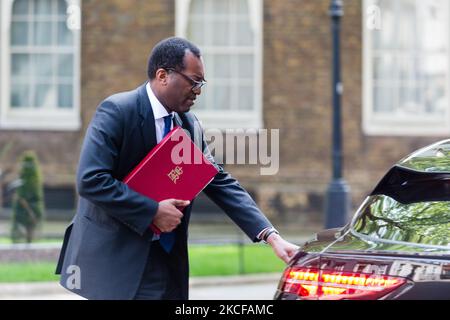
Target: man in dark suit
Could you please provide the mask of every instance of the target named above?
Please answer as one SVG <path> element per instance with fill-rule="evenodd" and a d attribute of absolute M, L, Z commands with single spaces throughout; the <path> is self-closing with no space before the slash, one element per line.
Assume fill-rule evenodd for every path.
<path fill-rule="evenodd" d="M 293 256 L 298 247 L 282 239 L 248 194 L 236 180 L 215 163 L 209 151 L 197 118 L 189 111 L 205 83 L 203 63 L 199 49 L 187 40 L 175 37 L 164 40 L 157 44 L 150 55 L 148 67 L 149 82 L 131 91 L 116 94 L 104 100 L 99 106 L 88 128 L 82 148 L 77 175 L 77 189 L 80 196 L 77 213 L 66 231 L 57 270 L 61 277 L 60 284 L 69 290 L 89 299 L 188 299 L 188 278 L 189 272 L 187 247 L 188 227 L 192 204 L 182 199 L 167 199 L 159 203 L 135 192 L 121 181 L 164 136 L 173 126 L 174 122 L 190 132 L 191 137 L 202 137 L 197 144 L 219 171 L 213 180 L 204 190 L 207 196 L 220 206 L 237 225 L 255 242 L 263 240 L 271 245 L 276 255 L 286 262 Z M 149 227 L 153 222 L 163 233 L 159 236 Z M 182 213 L 177 207 L 185 207 Z"/>

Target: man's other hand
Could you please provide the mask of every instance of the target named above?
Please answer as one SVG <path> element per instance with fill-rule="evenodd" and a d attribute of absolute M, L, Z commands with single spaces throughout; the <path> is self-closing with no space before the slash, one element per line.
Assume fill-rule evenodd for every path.
<path fill-rule="evenodd" d="M 273 233 L 268 237 L 267 242 L 271 245 L 273 250 L 277 256 L 281 259 L 287 264 L 295 254 L 298 250 L 300 248 L 296 245 L 289 242 L 285 240 L 279 235 L 275 233 Z"/>

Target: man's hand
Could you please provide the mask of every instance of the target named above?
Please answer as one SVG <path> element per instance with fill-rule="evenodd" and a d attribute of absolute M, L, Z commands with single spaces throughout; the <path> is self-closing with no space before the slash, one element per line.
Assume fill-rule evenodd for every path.
<path fill-rule="evenodd" d="M 189 201 L 173 199 L 168 199 L 160 202 L 155 216 L 153 220 L 153 224 L 162 232 L 170 232 L 174 230 L 181 222 L 183 214 L 178 208 L 183 208 L 189 205 Z"/>
<path fill-rule="evenodd" d="M 299 247 L 289 242 L 284 240 L 282 237 L 275 233 L 273 233 L 268 237 L 267 242 L 271 245 L 273 250 L 277 256 L 281 259 L 287 264 L 290 260 L 295 254 L 298 251 Z"/>

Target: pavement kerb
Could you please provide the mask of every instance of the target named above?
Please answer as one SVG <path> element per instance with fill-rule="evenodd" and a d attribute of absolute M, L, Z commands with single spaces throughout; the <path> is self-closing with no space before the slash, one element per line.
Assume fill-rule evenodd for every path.
<path fill-rule="evenodd" d="M 272 283 L 277 282 L 281 277 L 281 273 L 267 273 L 263 274 L 240 275 L 230 276 L 198 277 L 190 277 L 190 287 L 196 287 L 221 286 L 241 284 Z M 5 298 L 10 298 L 23 296 L 61 294 L 68 293 L 68 291 L 61 286 L 58 282 L 30 282 L 26 283 L 4 283 L 0 284 L 0 299 Z"/>

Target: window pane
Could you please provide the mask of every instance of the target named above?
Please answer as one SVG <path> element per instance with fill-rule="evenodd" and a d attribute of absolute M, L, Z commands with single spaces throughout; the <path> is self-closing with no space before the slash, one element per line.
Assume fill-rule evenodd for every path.
<path fill-rule="evenodd" d="M 239 100 L 239 109 L 242 110 L 252 110 L 253 108 L 254 103 L 253 98 L 254 95 L 253 86 L 239 86 L 238 94 Z"/>
<path fill-rule="evenodd" d="M 10 93 L 9 91 L 10 108 L 25 108 L 30 109 L 30 114 L 45 114 L 39 109 L 59 110 L 59 114 L 65 114 L 64 108 L 74 108 L 74 93 L 77 88 L 78 80 L 74 79 L 75 73 L 75 53 L 74 33 L 68 29 L 66 22 L 67 14 L 67 0 L 11 0 L 13 4 L 10 26 L 10 43 L 12 49 L 10 53 L 10 67 L 6 70 L 10 75 Z M 39 108 L 34 111 L 30 108 Z"/>
<path fill-rule="evenodd" d="M 253 55 L 248 55 L 250 54 L 244 55 L 242 54 L 238 56 L 238 64 L 239 76 L 242 80 L 242 78 L 247 79 L 253 79 L 254 65 Z"/>
<path fill-rule="evenodd" d="M 213 105 L 214 109 L 222 110 L 226 110 L 230 109 L 231 105 L 230 106 L 231 101 L 230 96 L 231 98 L 231 90 L 230 86 L 226 85 L 222 85 L 218 86 L 211 86 L 211 88 L 210 88 L 213 93 Z"/>
<path fill-rule="evenodd" d="M 419 63 L 419 59 L 409 58 L 411 57 L 406 57 L 402 59 L 399 59 L 397 64 L 398 70 L 398 75 L 400 82 L 400 84 L 410 84 L 417 83 L 419 80 L 419 74 L 418 70 L 420 67 Z"/>
<path fill-rule="evenodd" d="M 235 36 L 236 42 L 237 45 L 248 46 L 252 46 L 254 41 L 254 34 L 249 22 L 250 21 L 238 21 L 237 26 L 237 32 Z"/>
<path fill-rule="evenodd" d="M 72 77 L 73 75 L 73 70 L 74 66 L 73 61 L 73 55 L 71 54 L 60 54 L 58 57 L 58 76 L 61 77 Z"/>
<path fill-rule="evenodd" d="M 415 3 L 411 1 L 396 0 L 400 2 L 396 4 L 402 9 L 397 11 L 397 22 L 396 27 L 398 34 L 396 40 L 401 49 L 413 49 L 417 38 L 417 23 L 416 16 Z"/>
<path fill-rule="evenodd" d="M 222 46 L 229 45 L 230 43 L 229 39 L 231 26 L 230 25 L 229 21 L 216 21 L 211 23 L 212 25 L 213 33 L 212 31 L 213 36 L 211 40 L 211 41 L 213 45 Z"/>
<path fill-rule="evenodd" d="M 213 78 L 214 72 L 214 66 L 213 64 L 214 58 L 212 54 L 205 53 L 203 56 L 205 72 L 205 76 L 207 80 L 211 78 Z"/>
<path fill-rule="evenodd" d="M 29 85 L 15 84 L 14 83 L 11 87 L 11 105 L 13 108 L 24 107 L 29 107 L 29 91 L 30 93 Z"/>
<path fill-rule="evenodd" d="M 15 2 L 14 0 L 13 11 L 13 15 L 27 15 L 29 12 L 29 5 L 30 1 L 28 0 L 16 0 Z"/>
<path fill-rule="evenodd" d="M 73 45 L 73 33 L 72 31 L 68 29 L 66 22 L 65 21 L 63 22 L 58 22 L 58 44 L 61 45 L 65 45 L 69 46 Z"/>
<path fill-rule="evenodd" d="M 208 101 L 208 98 L 207 98 L 210 91 L 209 88 L 203 87 L 202 90 L 202 92 L 200 96 L 198 96 L 193 107 L 196 109 L 194 110 L 203 110 L 207 108 L 206 101 Z M 206 89 L 203 89 L 204 88 Z"/>
<path fill-rule="evenodd" d="M 36 0 L 38 1 L 34 1 L 34 14 L 38 16 L 47 15 L 47 16 L 52 14 L 52 0 Z"/>
<path fill-rule="evenodd" d="M 67 12 L 67 5 L 65 0 L 58 0 L 58 6 L 57 11 L 59 15 L 61 15 L 66 16 Z"/>
<path fill-rule="evenodd" d="M 190 10 L 190 15 L 194 14 L 196 15 L 200 15 L 204 14 L 205 10 L 205 1 L 210 1 L 208 0 L 193 0 L 191 1 Z"/>
<path fill-rule="evenodd" d="M 393 55 L 387 53 L 374 58 L 373 74 L 375 80 L 387 80 L 392 79 L 397 76 L 396 75 L 396 64 Z"/>
<path fill-rule="evenodd" d="M 12 22 L 11 29 L 11 45 L 27 45 L 29 41 L 28 34 L 28 23 L 26 22 Z"/>
<path fill-rule="evenodd" d="M 421 62 L 422 72 L 425 77 L 437 75 L 444 77 L 447 73 L 449 63 L 447 55 L 443 54 L 429 54 L 423 58 Z"/>
<path fill-rule="evenodd" d="M 254 104 L 254 79 L 255 65 L 253 53 L 244 54 L 239 52 L 240 47 L 252 48 L 255 43 L 255 34 L 250 25 L 250 9 L 248 0 L 191 0 L 187 32 L 188 38 L 204 47 L 204 55 L 206 79 L 209 79 L 208 86 L 203 91 L 196 104 L 196 109 L 217 110 L 227 110 L 236 109 L 253 110 Z M 241 91 L 238 88 L 244 85 L 242 102 L 237 101 Z"/>
<path fill-rule="evenodd" d="M 444 71 L 433 73 L 427 74 L 424 79 L 423 98 L 424 108 L 426 113 L 432 113 L 445 114 L 445 112 L 448 108 L 447 97 L 447 82 L 448 80 Z M 444 63 L 443 66 L 447 66 Z"/>
<path fill-rule="evenodd" d="M 34 56 L 33 54 L 34 60 L 34 68 L 36 77 L 43 78 L 41 77 L 47 78 L 52 77 L 53 73 L 52 55 L 50 54 L 35 54 Z"/>
<path fill-rule="evenodd" d="M 408 114 L 414 116 L 414 115 L 419 116 L 423 113 L 423 110 L 420 95 L 420 89 L 416 86 L 405 86 L 399 88 L 399 111 L 403 114 Z"/>
<path fill-rule="evenodd" d="M 384 113 L 393 111 L 395 107 L 394 104 L 394 97 L 393 86 L 375 86 L 374 91 L 374 111 L 377 113 Z"/>
<path fill-rule="evenodd" d="M 447 102 L 445 91 L 439 90 L 442 88 L 437 88 L 433 86 L 427 84 L 425 93 L 424 104 L 424 109 L 426 113 L 430 113 L 440 115 L 442 116 L 445 115 L 448 107 Z"/>
<path fill-rule="evenodd" d="M 56 104 L 56 89 L 54 85 L 48 84 L 37 84 L 35 87 L 35 93 L 34 106 L 38 107 L 39 108 L 45 107 L 46 108 L 51 108 L 55 106 Z"/>
<path fill-rule="evenodd" d="M 213 0 L 212 3 L 213 5 L 209 8 L 211 8 L 212 12 L 208 12 L 211 14 L 222 15 L 226 15 L 231 13 L 231 1 L 229 0 Z"/>
<path fill-rule="evenodd" d="M 443 1 L 421 1 L 417 2 L 420 27 L 418 29 L 417 37 L 420 44 L 420 48 L 429 51 L 434 51 L 445 50 L 448 39 L 448 23 L 447 19 L 448 13 L 448 0 Z"/>
<path fill-rule="evenodd" d="M 236 13 L 238 13 L 240 15 L 246 15 L 248 18 L 249 14 L 249 0 L 232 0 L 236 3 L 234 3 L 234 7 L 237 9 Z"/>
<path fill-rule="evenodd" d="M 38 22 L 38 21 L 34 23 L 34 44 L 40 46 L 47 46 L 52 44 L 52 37 L 53 39 L 52 30 L 52 23 L 50 22 Z"/>
<path fill-rule="evenodd" d="M 394 41 L 396 20 L 395 11 L 395 1 L 389 0 L 380 0 L 381 16 L 381 29 L 371 33 L 374 38 L 374 47 L 380 49 L 386 49 L 395 47 L 396 42 Z"/>
<path fill-rule="evenodd" d="M 61 108 L 72 108 L 73 104 L 73 86 L 71 85 L 59 85 L 58 88 L 58 107 Z"/>
<path fill-rule="evenodd" d="M 205 35 L 205 31 L 204 24 L 202 20 L 194 20 L 189 23 L 187 32 L 188 38 L 189 39 L 196 43 L 200 46 L 206 44 Z"/>
<path fill-rule="evenodd" d="M 232 67 L 231 62 L 232 56 L 230 55 L 222 55 L 220 54 L 215 56 L 214 78 L 229 78 L 231 77 Z"/>
<path fill-rule="evenodd" d="M 22 77 L 26 77 L 29 75 L 30 69 L 30 56 L 27 54 L 13 54 L 11 57 L 11 74 L 12 78 Z"/>

